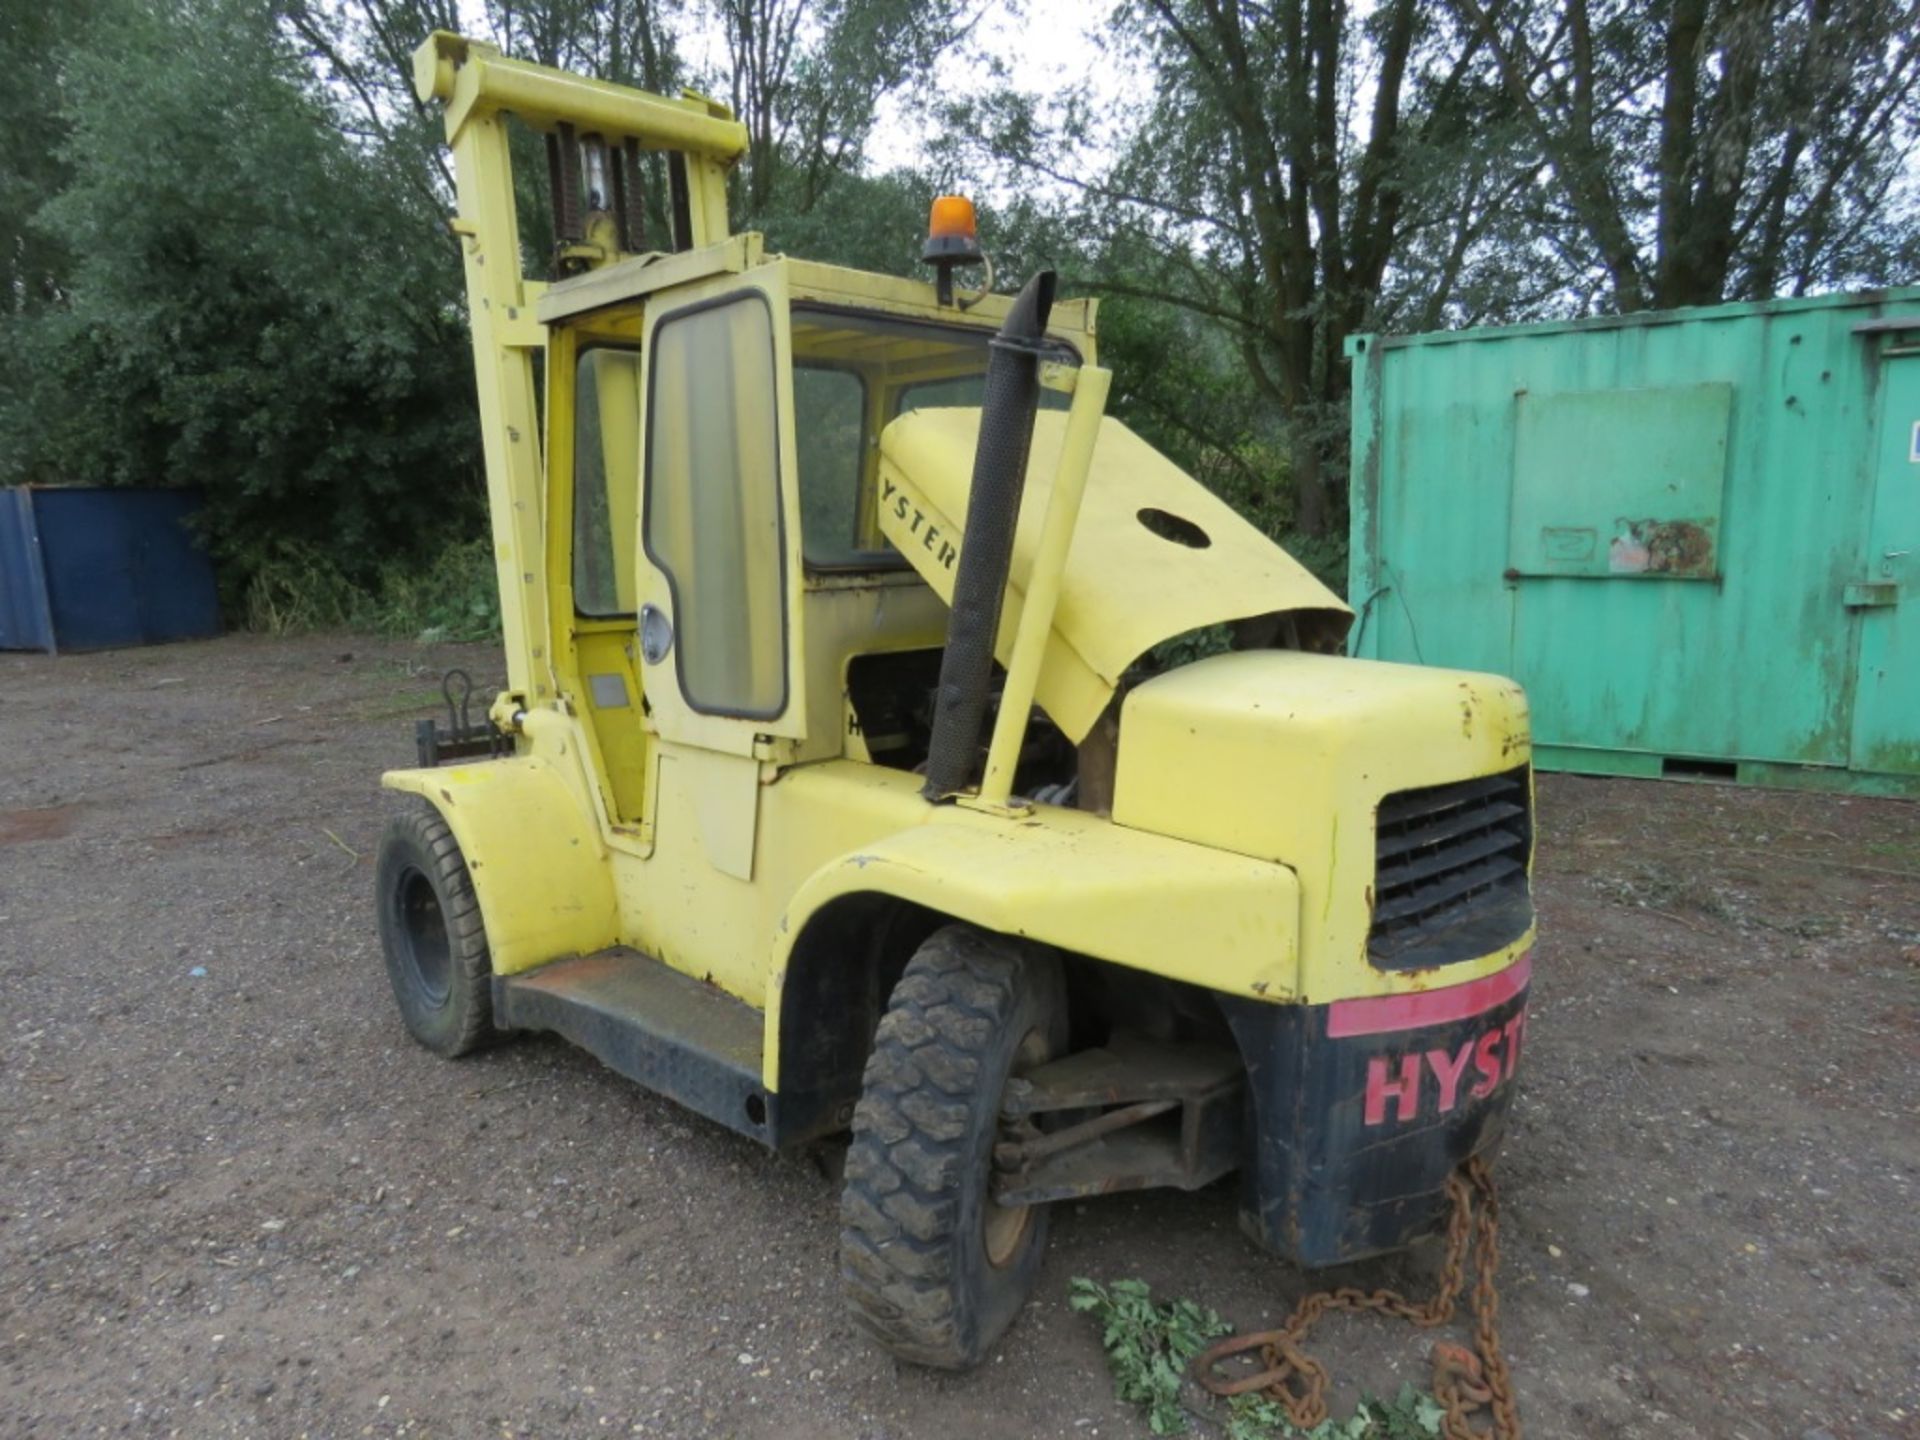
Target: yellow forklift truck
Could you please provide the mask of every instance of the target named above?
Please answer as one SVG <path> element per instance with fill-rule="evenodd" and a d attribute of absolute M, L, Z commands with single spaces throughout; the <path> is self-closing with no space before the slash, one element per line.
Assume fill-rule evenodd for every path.
<path fill-rule="evenodd" d="M 956 1369 L 978 1363 L 1021 1308 L 1040 1266 L 1050 1202 L 1150 1186 L 1200 1187 L 1239 1169 L 1245 1229 L 1267 1249 L 1310 1267 L 1401 1248 L 1443 1220 L 1448 1174 L 1499 1141 L 1519 1055 L 1532 940 L 1530 750 L 1524 697 L 1509 680 L 1344 658 L 1350 610 L 1297 563 L 1105 411 L 1092 301 L 1057 299 L 1044 272 L 1013 297 L 962 288 L 956 273 L 983 261 L 965 201 L 936 202 L 925 284 L 783 257 L 727 227 L 726 175 L 748 138 L 724 108 L 695 96 L 661 98 L 510 59 L 488 45 L 437 32 L 414 58 L 418 94 L 442 102 L 455 166 L 509 682 L 483 719 L 422 724 L 419 765 L 383 777 L 410 805 L 383 838 L 377 915 L 399 1011 L 419 1042 L 450 1057 L 523 1029 L 561 1034 L 624 1075 L 772 1148 L 848 1130 L 840 1269 L 855 1318 L 900 1357 Z M 524 274 L 508 125 L 546 136 L 557 241 L 550 283 Z M 1155 666 L 1168 640 L 1227 629 L 1232 648 L 1181 666 Z M 669 234 L 644 234 L 655 177 Z"/>

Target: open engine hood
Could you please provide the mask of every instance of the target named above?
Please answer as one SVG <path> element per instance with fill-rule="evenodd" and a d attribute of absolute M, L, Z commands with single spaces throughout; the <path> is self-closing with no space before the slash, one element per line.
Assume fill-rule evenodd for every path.
<path fill-rule="evenodd" d="M 1351 623 L 1352 611 L 1312 574 L 1209 491 L 1113 418 L 1103 421 L 1038 684 L 1037 700 L 1054 722 L 1077 744 L 1108 706 L 1127 667 L 1158 643 L 1211 624 L 1273 616 L 1279 632 L 1299 648 L 1335 649 Z M 881 435 L 880 528 L 943 600 L 950 600 L 964 526 L 980 411 L 974 407 L 912 411 L 889 424 Z M 1048 411 L 1036 419 L 1010 577 L 995 648 L 1001 664 L 1009 657 L 1065 431 L 1066 415 Z"/>

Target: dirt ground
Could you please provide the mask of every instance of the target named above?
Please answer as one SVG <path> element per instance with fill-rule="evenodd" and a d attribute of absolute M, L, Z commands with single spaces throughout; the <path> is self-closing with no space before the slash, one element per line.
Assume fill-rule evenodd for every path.
<path fill-rule="evenodd" d="M 373 852 L 387 807 L 376 775 L 411 756 L 411 727 L 451 662 L 497 683 L 494 653 L 332 639 L 247 639 L 93 656 L 0 658 L 0 1436 L 852 1436 L 865 1440 L 1144 1435 L 1144 1422 L 1115 1401 L 1091 1325 L 1065 1305 L 1070 1276 L 1139 1277 L 1251 1327 L 1275 1319 L 1308 1282 L 1239 1236 L 1232 1189 L 1113 1198 L 1061 1214 L 1036 1302 L 987 1366 L 959 1378 L 899 1367 L 851 1329 L 836 1295 L 836 1151 L 780 1158 L 637 1089 L 555 1040 L 529 1039 L 450 1065 L 409 1042 L 391 1004 L 369 907 Z M 1920 806 L 1880 801 L 1546 776 L 1540 787 L 1539 944 L 1522 1095 L 1503 1161 L 1505 1337 L 1531 1437 L 1920 1438 Z M 1317 1338 L 1347 1398 L 1423 1378 L 1425 1341 L 1380 1321 L 1340 1319 Z M 1356 1269 L 1363 1283 L 1422 1284 L 1432 1256 Z"/>

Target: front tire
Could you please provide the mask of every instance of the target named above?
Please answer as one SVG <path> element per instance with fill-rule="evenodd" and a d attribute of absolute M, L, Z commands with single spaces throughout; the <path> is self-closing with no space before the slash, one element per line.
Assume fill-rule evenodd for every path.
<path fill-rule="evenodd" d="M 979 1363 L 1016 1316 L 1034 1287 L 1046 1242 L 1047 1216 L 1043 1207 L 997 1207 L 988 1194 L 1005 1082 L 1063 1050 L 1065 1014 L 1058 960 L 1044 949 L 962 925 L 949 925 L 930 936 L 912 957 L 881 1021 L 853 1121 L 842 1202 L 841 1271 L 854 1319 L 899 1358 L 944 1369 L 965 1369 Z"/>
<path fill-rule="evenodd" d="M 390 822 L 380 844 L 376 880 L 376 905 L 387 970 L 401 1015 L 412 1036 L 427 1048 L 447 1058 L 466 1054 L 492 1039 L 491 960 L 478 904 L 464 857 L 446 822 L 427 801 L 414 801 Z"/>

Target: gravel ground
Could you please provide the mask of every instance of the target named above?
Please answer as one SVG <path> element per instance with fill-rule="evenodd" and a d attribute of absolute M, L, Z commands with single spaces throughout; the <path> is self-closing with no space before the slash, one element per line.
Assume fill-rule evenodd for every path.
<path fill-rule="evenodd" d="M 957 1378 L 895 1366 L 842 1318 L 835 1279 L 837 1147 L 779 1158 L 622 1081 L 557 1041 L 533 1038 L 451 1065 L 407 1040 L 388 995 L 370 912 L 371 857 L 387 807 L 376 774 L 405 762 L 444 665 L 467 664 L 487 693 L 498 677 L 493 651 L 396 647 L 350 637 L 240 639 L 77 658 L 0 656 L 0 1275 L 0 1436 L 845 1436 L 891 1440 L 1144 1435 L 1144 1423 L 1114 1400 L 1092 1327 L 1064 1304 L 1069 1276 L 1139 1277 L 1251 1326 L 1272 1322 L 1308 1282 L 1238 1236 L 1231 1190 L 1111 1198 L 1061 1215 L 1038 1297 L 989 1365 Z M 1920 808 L 1892 802 L 1546 776 L 1540 794 L 1540 944 L 1522 1095 L 1500 1173 L 1506 1203 L 1503 1327 L 1530 1436 L 1920 1438 Z M 1337 1319 L 1317 1337 L 1345 1398 L 1424 1377 L 1424 1341 L 1381 1321 Z M 1424 1252 L 1339 1276 L 1419 1287 L 1433 1266 Z"/>

